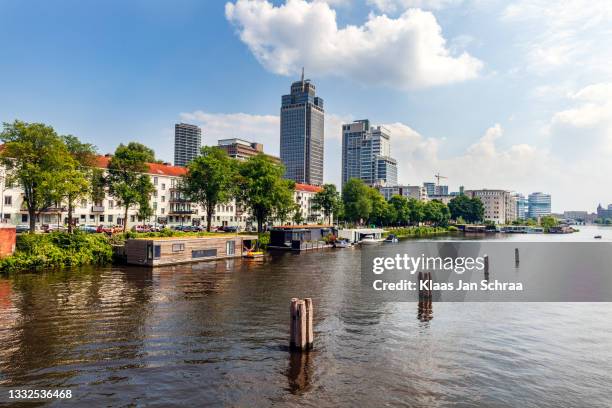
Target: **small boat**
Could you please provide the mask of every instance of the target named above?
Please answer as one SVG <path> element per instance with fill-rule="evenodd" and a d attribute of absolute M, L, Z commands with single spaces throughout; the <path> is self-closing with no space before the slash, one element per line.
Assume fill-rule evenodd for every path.
<path fill-rule="evenodd" d="M 366 245 L 376 244 L 382 241 L 382 239 L 376 239 L 372 236 L 370 235 L 366 235 L 361 239 L 360 243 Z"/>
<path fill-rule="evenodd" d="M 600 239 L 603 237 L 600 235 L 595 235 L 594 238 L 596 239 Z"/>
<path fill-rule="evenodd" d="M 338 240 L 333 243 L 334 248 L 347 248 L 351 246 L 350 242 L 347 240 Z"/>
<path fill-rule="evenodd" d="M 395 243 L 399 242 L 399 240 L 395 234 L 389 234 L 384 240 L 383 242 L 388 243 Z"/>
<path fill-rule="evenodd" d="M 252 259 L 259 258 L 263 258 L 264 254 L 264 252 L 260 251 L 249 251 L 244 255 L 242 256 L 245 258 Z"/>

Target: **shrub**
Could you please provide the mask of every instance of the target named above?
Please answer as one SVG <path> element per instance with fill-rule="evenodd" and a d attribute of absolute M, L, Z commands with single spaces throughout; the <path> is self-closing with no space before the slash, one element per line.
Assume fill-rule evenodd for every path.
<path fill-rule="evenodd" d="M 105 264 L 112 261 L 112 247 L 107 237 L 101 234 L 87 234 L 78 232 L 71 234 L 60 232 L 46 234 L 27 234 L 19 235 L 17 240 L 16 251 L 14 255 L 0 260 L 0 272 L 9 272 L 39 270 L 45 268 L 60 268 L 90 264 Z"/>

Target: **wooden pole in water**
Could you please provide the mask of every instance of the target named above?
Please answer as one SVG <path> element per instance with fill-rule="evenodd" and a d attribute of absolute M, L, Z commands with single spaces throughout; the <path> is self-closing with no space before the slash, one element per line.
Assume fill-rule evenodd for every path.
<path fill-rule="evenodd" d="M 515 248 L 515 265 L 519 265 L 520 260 L 519 257 L 519 249 L 517 248 Z"/>
<path fill-rule="evenodd" d="M 311 298 L 306 298 L 304 299 L 306 311 L 306 349 L 312 349 L 314 343 L 313 320 L 313 303 Z"/>
<path fill-rule="evenodd" d="M 290 348 L 296 348 L 296 336 L 298 323 L 297 320 L 297 304 L 299 299 L 292 297 L 290 307 Z"/>

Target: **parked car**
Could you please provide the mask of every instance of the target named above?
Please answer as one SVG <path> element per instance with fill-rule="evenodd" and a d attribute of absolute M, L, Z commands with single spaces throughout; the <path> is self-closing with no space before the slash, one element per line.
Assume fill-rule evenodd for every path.
<path fill-rule="evenodd" d="M 29 232 L 29 225 L 25 224 L 20 224 L 16 226 L 16 233 L 20 233 Z"/>
<path fill-rule="evenodd" d="M 50 224 L 51 225 L 47 225 L 45 229 L 44 227 L 44 231 L 48 233 L 55 232 L 65 232 L 69 229 L 68 228 L 62 225 Z"/>
<path fill-rule="evenodd" d="M 81 225 L 79 226 L 78 227 L 78 231 L 79 230 L 86 233 L 96 233 L 97 231 L 97 227 L 92 225 Z"/>
<path fill-rule="evenodd" d="M 107 226 L 99 225 L 97 228 L 96 232 L 98 233 L 102 233 L 111 234 L 118 233 L 122 231 L 122 227 L 116 226 Z"/>

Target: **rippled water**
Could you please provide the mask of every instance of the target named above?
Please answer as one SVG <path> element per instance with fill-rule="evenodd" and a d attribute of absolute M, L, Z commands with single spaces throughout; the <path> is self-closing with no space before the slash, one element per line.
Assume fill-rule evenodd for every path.
<path fill-rule="evenodd" d="M 503 406 L 532 407 L 591 406 L 608 407 L 612 405 L 612 304 L 542 303 L 434 303 L 432 321 L 418 320 L 416 303 L 381 303 L 361 292 L 359 248 L 299 254 L 283 253 L 268 256 L 265 261 L 236 260 L 151 269 L 133 267 L 96 269 L 38 275 L 23 275 L 0 281 L 0 401 L 5 401 L 7 388 L 70 388 L 75 398 L 69 401 L 54 401 L 51 405 L 129 406 L 217 405 L 234 406 Z M 287 351 L 289 298 L 312 296 L 315 308 L 315 351 L 302 354 Z"/>

